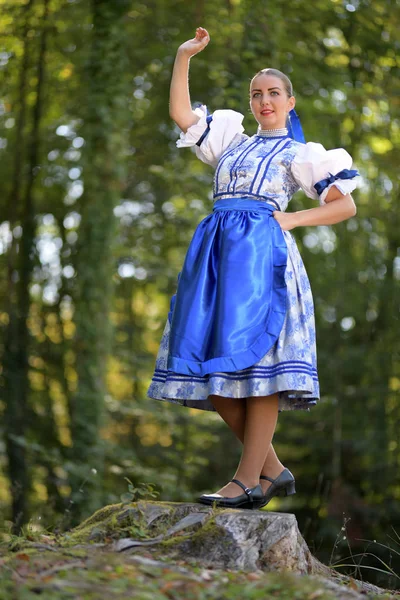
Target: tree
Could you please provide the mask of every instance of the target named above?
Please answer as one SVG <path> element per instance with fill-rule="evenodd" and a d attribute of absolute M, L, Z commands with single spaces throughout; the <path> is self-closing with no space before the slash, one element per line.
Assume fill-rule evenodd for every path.
<path fill-rule="evenodd" d="M 3 397 L 5 401 L 6 433 L 9 477 L 11 482 L 13 523 L 16 531 L 28 519 L 27 506 L 27 493 L 29 489 L 29 476 L 25 456 L 25 433 L 28 421 L 28 396 L 29 392 L 28 365 L 30 338 L 28 327 L 28 318 L 30 305 L 29 294 L 33 265 L 35 225 L 34 185 L 38 170 L 37 166 L 39 158 L 41 117 L 43 112 L 43 95 L 47 42 L 48 0 L 44 0 L 37 70 L 36 96 L 32 116 L 32 128 L 29 139 L 27 160 L 28 164 L 26 188 L 23 192 L 21 183 L 23 182 L 19 148 L 23 147 L 23 139 L 26 114 L 26 81 L 29 57 L 29 43 L 27 35 L 29 24 L 28 17 L 24 27 L 24 52 L 21 66 L 19 90 L 19 110 L 17 132 L 17 141 L 14 164 L 13 182 L 9 198 L 9 220 L 11 227 L 19 220 L 23 233 L 21 241 L 14 237 L 11 246 L 8 265 L 9 302 L 9 320 L 6 335 L 4 358 L 4 380 Z M 24 10 L 28 16 L 35 2 L 30 0 Z M 22 204 L 18 213 L 20 197 Z"/>
<path fill-rule="evenodd" d="M 98 506 L 99 500 L 90 491 L 79 499 L 79 492 L 82 481 L 91 469 L 95 469 L 101 478 L 103 460 L 100 429 L 103 422 L 106 364 L 111 341 L 109 314 L 113 291 L 113 266 L 112 246 L 115 229 L 113 210 L 120 198 L 126 176 L 126 150 L 129 113 L 127 109 L 129 73 L 126 62 L 125 46 L 127 39 L 124 24 L 124 17 L 131 3 L 126 0 L 111 3 L 106 0 L 93 0 L 91 4 L 93 25 L 90 53 L 82 81 L 86 91 L 86 102 L 82 134 L 85 139 L 85 148 L 83 165 L 85 190 L 81 202 L 82 219 L 79 232 L 79 243 L 76 261 L 79 285 L 75 305 L 76 336 L 75 345 L 78 387 L 71 406 L 71 429 L 73 442 L 72 459 L 75 466 L 71 479 L 72 491 L 78 493 L 75 497 L 78 517 Z"/>

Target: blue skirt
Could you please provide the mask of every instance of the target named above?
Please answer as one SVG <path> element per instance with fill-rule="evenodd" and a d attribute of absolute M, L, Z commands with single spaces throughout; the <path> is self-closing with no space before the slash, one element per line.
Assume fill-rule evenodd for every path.
<path fill-rule="evenodd" d="M 198 225 L 191 242 L 178 281 L 177 293 L 172 297 L 169 316 L 170 328 L 167 370 L 176 373 L 201 376 L 215 372 L 234 372 L 249 367 L 261 359 L 276 342 L 281 331 L 287 310 L 287 288 L 285 278 L 287 262 L 287 246 L 280 224 L 273 218 L 274 207 L 266 202 L 236 197 L 215 201 L 213 212 Z"/>
<path fill-rule="evenodd" d="M 278 393 L 280 411 L 303 409 L 307 411 L 319 401 L 314 310 L 313 298 L 308 276 L 295 240 L 290 231 L 282 231 L 272 215 L 273 208 L 263 202 L 232 198 L 227 201 L 216 201 L 214 212 L 199 224 L 189 249 L 178 285 L 178 291 L 171 301 L 171 310 L 167 318 L 157 354 L 154 373 L 147 393 L 148 397 L 196 409 L 215 411 L 210 395 L 242 399 Z M 257 357 L 263 350 L 263 344 L 266 351 L 259 361 Z M 287 262 L 285 271 L 285 255 L 287 251 Z M 283 326 L 278 334 L 284 316 Z"/>

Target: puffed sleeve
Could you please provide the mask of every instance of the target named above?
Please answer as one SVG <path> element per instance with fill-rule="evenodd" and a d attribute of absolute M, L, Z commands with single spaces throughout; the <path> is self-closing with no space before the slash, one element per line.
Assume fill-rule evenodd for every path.
<path fill-rule="evenodd" d="M 319 199 L 321 205 L 326 204 L 325 199 L 329 190 L 333 185 L 337 187 L 342 194 L 347 194 L 352 192 L 359 184 L 360 178 L 357 170 L 351 169 L 352 163 L 352 158 L 348 152 L 342 148 L 327 150 L 319 143 L 309 142 L 301 146 L 291 164 L 291 171 L 295 180 L 304 191 L 308 197 L 315 199 Z"/>
<path fill-rule="evenodd" d="M 181 133 L 177 143 L 178 148 L 195 146 L 195 150 L 196 154 L 202 161 L 215 167 L 221 155 L 228 147 L 236 136 L 242 134 L 244 130 L 242 123 L 244 117 L 241 113 L 228 109 L 217 110 L 211 115 L 207 115 L 207 107 L 204 104 L 193 111 L 200 116 L 199 121 L 187 129 L 186 133 Z"/>

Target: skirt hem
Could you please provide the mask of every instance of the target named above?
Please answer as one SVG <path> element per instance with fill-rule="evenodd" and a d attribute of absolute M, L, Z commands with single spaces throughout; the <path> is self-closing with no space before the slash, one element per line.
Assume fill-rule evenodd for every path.
<path fill-rule="evenodd" d="M 222 393 L 216 393 L 210 394 L 224 397 L 240 399 L 270 395 L 278 392 L 279 403 L 278 412 L 290 410 L 309 410 L 309 407 L 316 406 L 320 399 L 319 395 L 315 395 L 315 391 L 301 390 L 282 390 L 276 389 L 275 391 L 269 390 L 270 394 L 260 393 L 252 393 L 246 396 L 228 396 Z M 164 396 L 156 390 L 152 389 L 156 385 L 151 385 L 147 393 L 148 398 L 177 404 L 185 407 L 214 412 L 216 412 L 214 407 L 208 396 L 205 398 L 189 399 Z"/>
<path fill-rule="evenodd" d="M 277 392 L 279 396 L 278 403 L 278 412 L 297 410 L 301 410 L 310 412 L 310 408 L 317 405 L 320 401 L 319 397 L 304 397 L 298 396 L 292 397 L 292 395 L 300 392 L 292 391 L 286 391 L 282 392 Z M 192 400 L 151 396 L 148 392 L 148 398 L 179 405 L 184 407 L 211 412 L 216 412 L 216 410 L 209 399 L 197 400 Z M 247 397 L 257 397 L 256 395 Z"/>

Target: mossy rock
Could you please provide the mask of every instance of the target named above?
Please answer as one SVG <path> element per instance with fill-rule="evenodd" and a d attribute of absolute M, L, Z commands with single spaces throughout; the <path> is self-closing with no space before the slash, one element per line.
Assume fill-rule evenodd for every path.
<path fill-rule="evenodd" d="M 79 525 L 63 536 L 63 544 L 68 545 L 82 544 L 93 542 L 108 542 L 117 540 L 121 538 L 131 537 L 141 539 L 152 539 L 162 535 L 177 523 L 190 514 L 202 512 L 210 513 L 211 509 L 207 507 L 197 504 L 148 501 L 140 501 L 129 504 L 114 504 L 100 509 Z"/>
<path fill-rule="evenodd" d="M 55 600 L 84 595 L 87 600 L 127 596 L 157 600 L 172 596 L 178 600 L 211 598 L 216 600 L 278 597 L 284 600 L 309 600 L 314 597 L 320 600 L 350 600 L 395 598 L 387 591 L 343 575 L 320 563 L 312 556 L 298 529 L 295 515 L 282 513 L 215 508 L 198 504 L 141 501 L 136 503 L 111 505 L 101 509 L 73 530 L 57 537 L 47 535 L 31 540 L 19 538 L 18 545 L 1 558 L 3 569 L 0 590 L 0 598 L 38 596 Z"/>

